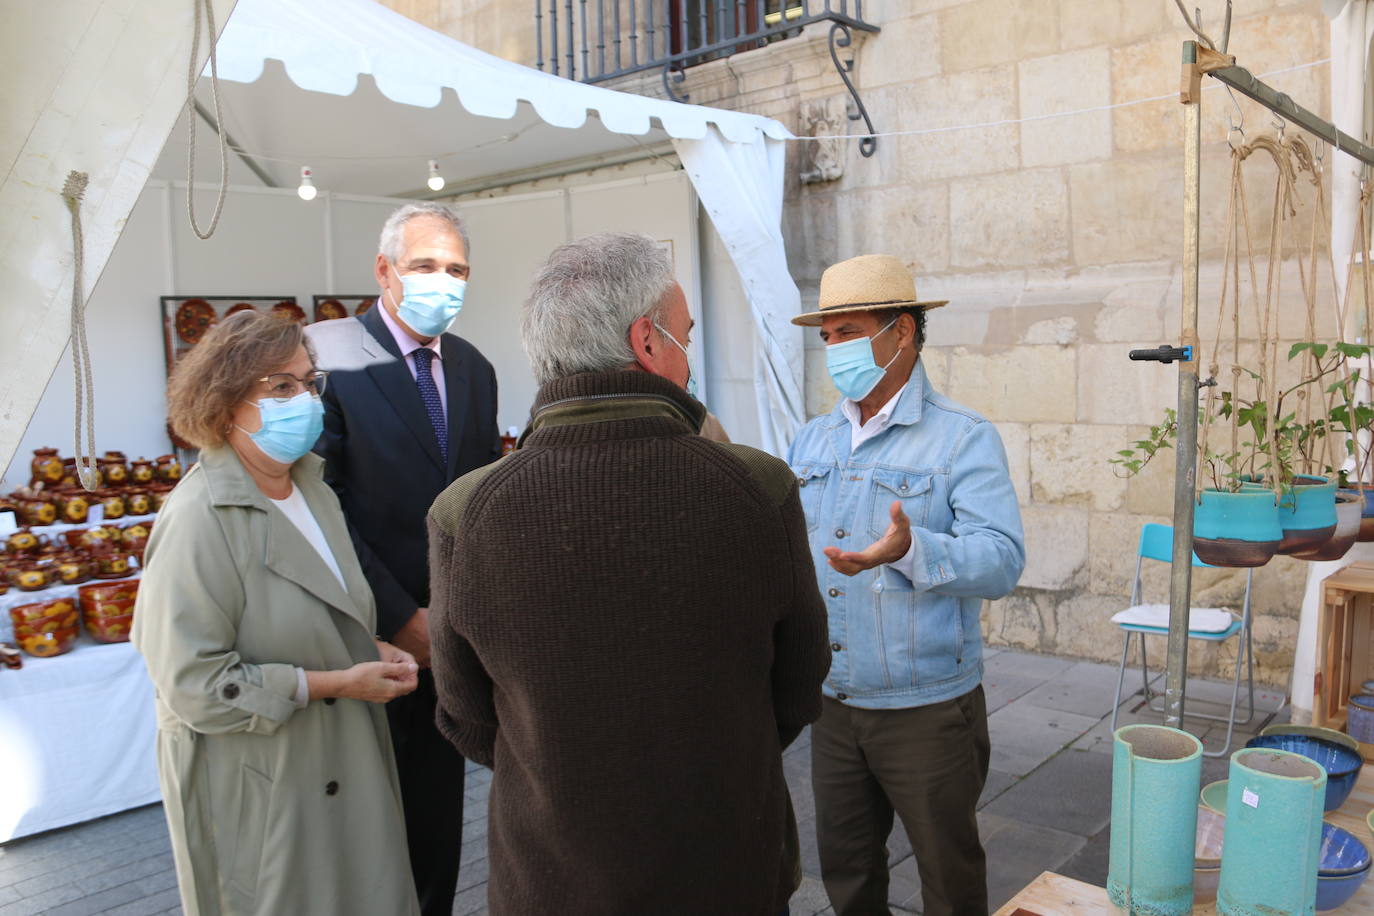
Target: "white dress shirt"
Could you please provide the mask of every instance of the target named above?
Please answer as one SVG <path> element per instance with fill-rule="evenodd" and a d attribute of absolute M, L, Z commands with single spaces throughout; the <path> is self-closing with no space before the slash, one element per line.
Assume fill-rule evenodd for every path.
<path fill-rule="evenodd" d="M 861 411 L 858 402 L 846 397 L 841 403 L 841 410 L 851 424 L 851 455 L 863 444 L 886 430 L 898 401 L 907 388 L 906 383 L 865 423 L 861 423 Z M 914 537 L 911 546 L 903 557 L 886 565 L 912 580 L 912 567 L 916 545 Z"/>
<path fill-rule="evenodd" d="M 383 320 L 393 337 L 413 378 L 417 377 L 417 369 L 413 355 L 414 351 L 424 347 L 429 349 L 435 354 L 430 367 L 446 418 L 448 413 L 444 371 L 441 347 L 441 335 L 437 335 L 426 345 L 415 340 L 393 317 L 380 298 L 373 307 L 381 310 Z"/>

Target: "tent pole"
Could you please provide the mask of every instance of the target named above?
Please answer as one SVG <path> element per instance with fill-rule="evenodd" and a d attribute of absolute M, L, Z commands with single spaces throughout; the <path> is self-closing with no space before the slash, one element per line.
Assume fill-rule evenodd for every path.
<path fill-rule="evenodd" d="M 1194 495 L 1197 454 L 1198 379 L 1197 364 L 1197 331 L 1199 270 L 1201 71 L 1197 65 L 1197 43 L 1189 41 L 1183 45 L 1184 85 L 1181 97 L 1185 112 L 1184 191 L 1184 248 L 1180 347 L 1191 348 L 1187 357 L 1179 361 L 1177 397 L 1177 436 L 1173 525 L 1173 557 L 1170 587 L 1170 610 L 1165 692 L 1166 725 L 1182 729 L 1185 702 L 1193 541 Z"/>

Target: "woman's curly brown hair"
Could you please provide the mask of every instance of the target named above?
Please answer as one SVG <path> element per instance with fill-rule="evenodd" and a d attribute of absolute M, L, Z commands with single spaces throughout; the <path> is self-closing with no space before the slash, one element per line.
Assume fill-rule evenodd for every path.
<path fill-rule="evenodd" d="M 170 426 L 179 436 L 201 449 L 222 445 L 226 439 L 235 406 L 248 396 L 260 378 L 280 370 L 295 357 L 298 346 L 305 346 L 313 362 L 314 352 L 297 321 L 245 310 L 222 319 L 177 363 L 169 381 L 167 394 Z"/>

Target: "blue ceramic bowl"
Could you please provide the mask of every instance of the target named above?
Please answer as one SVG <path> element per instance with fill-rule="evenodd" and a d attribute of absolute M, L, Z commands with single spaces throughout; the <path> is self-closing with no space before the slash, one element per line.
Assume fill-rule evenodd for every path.
<path fill-rule="evenodd" d="M 1364 870 L 1353 874 L 1337 876 L 1318 875 L 1315 911 L 1320 912 L 1333 910 L 1345 904 L 1353 897 L 1370 873 L 1370 868 L 1366 866 Z"/>
<path fill-rule="evenodd" d="M 1345 801 L 1353 789 L 1363 762 L 1362 755 L 1350 748 L 1310 736 L 1300 735 L 1262 735 L 1249 740 L 1245 747 L 1284 750 L 1305 756 L 1323 766 L 1328 776 L 1324 810 L 1331 811 L 1338 809 Z"/>
<path fill-rule="evenodd" d="M 1371 856 L 1362 842 L 1349 832 L 1325 821 L 1322 825 L 1319 867 L 1319 876 L 1332 876 L 1347 875 L 1368 870 L 1371 864 Z"/>

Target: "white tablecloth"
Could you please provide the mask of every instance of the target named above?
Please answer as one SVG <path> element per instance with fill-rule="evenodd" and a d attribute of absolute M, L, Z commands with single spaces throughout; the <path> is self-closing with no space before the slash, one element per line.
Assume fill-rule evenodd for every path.
<path fill-rule="evenodd" d="M 160 800 L 155 753 L 156 721 L 152 686 L 141 658 L 130 643 L 102 645 L 83 634 L 71 653 L 42 660 L 26 656 L 22 670 L 0 669 L 0 842 L 96 818 Z"/>

